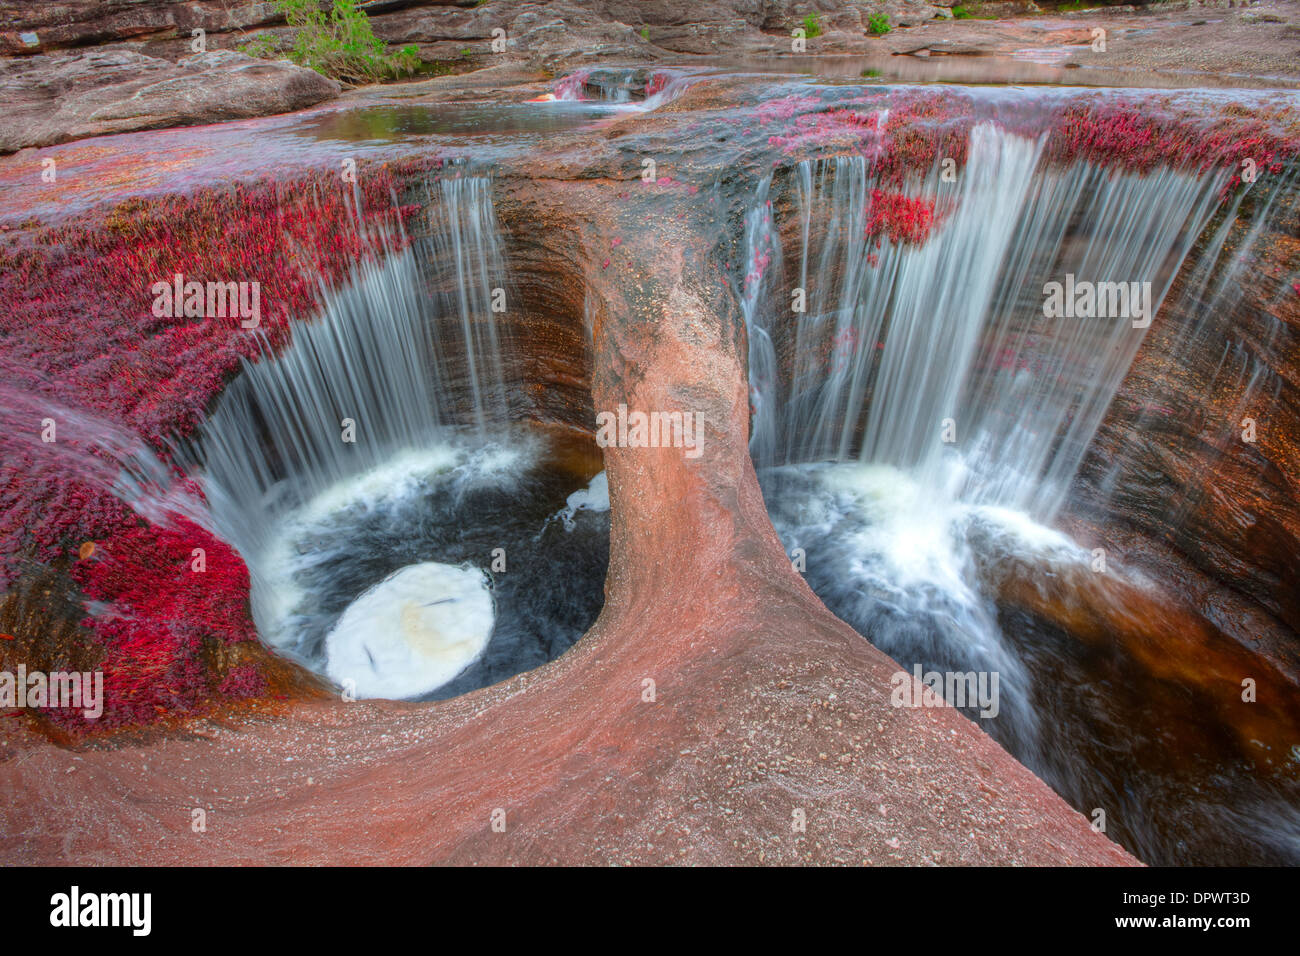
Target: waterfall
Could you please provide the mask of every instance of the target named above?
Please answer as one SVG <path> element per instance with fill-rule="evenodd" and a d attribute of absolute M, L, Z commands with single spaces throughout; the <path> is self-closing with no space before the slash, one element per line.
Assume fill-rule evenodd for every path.
<path fill-rule="evenodd" d="M 490 178 L 479 176 L 440 180 L 438 194 L 429 197 L 431 227 L 430 248 L 419 258 L 434 274 L 434 286 L 453 290 L 441 304 L 441 312 L 459 318 L 459 336 L 448 343 L 436 340 L 438 358 L 444 370 L 460 357 L 465 363 L 468 389 L 473 402 L 475 424 L 481 432 L 489 423 L 503 423 L 509 412 L 504 382 L 502 333 L 492 315 L 505 309 L 507 296 L 507 271 L 492 199 Z"/>
<path fill-rule="evenodd" d="M 1079 634 L 1040 619 L 1001 588 L 1012 577 L 1076 611 L 1096 581 L 1133 577 L 1123 566 L 1098 566 L 1095 555 L 1050 526 L 1154 322 L 1162 355 L 1218 358 L 1194 369 L 1196 394 L 1229 399 L 1228 423 L 1282 401 L 1286 385 L 1267 359 L 1287 340 L 1283 321 L 1249 305 L 1248 296 L 1269 299 L 1281 315 L 1294 277 L 1256 269 L 1255 246 L 1265 234 L 1286 234 L 1297 169 L 1221 201 L 1227 173 L 1160 168 L 1140 175 L 1083 163 L 1046 163 L 1039 140 L 985 123 L 971 129 L 966 168 L 944 180 L 942 164 L 896 188 L 877 181 L 861 155 L 812 160 L 759 182 L 744 223 L 745 280 L 737 297 L 749 333 L 752 451 L 774 526 L 814 592 L 839 616 L 897 662 L 901 671 L 987 677 L 998 689 L 991 715 L 965 702 L 964 712 L 1081 810 L 1105 804 L 1104 791 L 1148 860 L 1183 860 L 1193 831 L 1211 819 L 1266 855 L 1292 856 L 1292 834 L 1274 821 L 1289 792 L 1265 780 L 1232 778 L 1214 745 L 1196 756 L 1208 769 L 1204 792 L 1189 802 L 1180 770 L 1151 766 L 1140 715 L 1146 703 L 1142 671 L 1123 671 L 1125 634 L 1104 648 L 1114 672 L 1097 669 Z M 1142 815 L 1163 802 L 1191 808 L 1168 834 L 1146 828 Z M 1120 494 L 1135 464 L 1118 456 L 1100 480 L 1103 494 Z M 1202 489 L 1168 499 L 1166 527 L 1181 528 Z M 1155 435 L 1170 407 L 1143 411 L 1136 435 Z M 881 207 L 921 219 L 881 231 Z M 1116 682 L 1116 694 L 1092 693 L 1099 674 Z M 1079 740 L 1098 740 L 1101 754 L 1087 755 Z M 1105 585 L 1097 585 L 1095 600 L 1111 600 Z"/>
<path fill-rule="evenodd" d="M 1057 510 L 1086 449 L 1146 332 L 1127 316 L 1045 318 L 1044 282 L 1150 283 L 1152 309 L 1158 308 L 1183 259 L 1215 209 L 1219 179 L 1170 169 L 1144 175 L 1102 170 L 1082 163 L 1061 169 L 1041 163 L 1041 142 L 983 122 L 971 131 L 967 165 L 955 182 L 946 182 L 939 166 L 906 187 L 907 197 L 933 200 L 936 225 L 920 244 L 878 242 L 868 226 L 873 192 L 880 188 L 863 156 L 801 161 L 794 174 L 793 203 L 801 240 L 795 289 L 805 293 L 807 309 L 778 331 L 772 320 L 788 303 L 741 302 L 750 333 L 751 378 L 756 408 L 752 450 L 759 464 L 850 459 L 908 469 L 923 485 L 945 489 L 959 500 L 1010 507 L 1047 521 Z M 763 259 L 771 237 L 747 225 L 747 260 Z M 767 208 L 770 182 L 763 181 L 750 215 Z M 777 355 L 789 360 L 786 381 L 776 382 Z M 764 290 L 782 287 L 783 276 L 763 277 Z"/>
<path fill-rule="evenodd" d="M 384 496 L 465 464 L 463 431 L 454 427 L 465 418 L 479 446 L 487 442 L 487 429 L 506 425 L 510 412 L 503 376 L 503 335 L 493 319 L 509 289 L 488 178 L 467 175 L 430 184 L 426 209 L 430 234 L 405 249 L 359 265 L 346 286 L 324 294 L 321 314 L 314 321 L 294 322 L 291 344 L 280 353 L 248 364 L 226 390 L 204 428 L 198 454 L 217 532 L 243 555 L 251 573 L 253 615 L 264 638 L 274 644 L 292 640 L 285 623 L 294 590 L 285 566 L 304 545 L 293 537 L 305 522 L 316 525 L 330 508 L 368 507 Z"/>
<path fill-rule="evenodd" d="M 1300 188 L 1300 167 L 1293 166 L 1281 176 L 1263 178 L 1236 193 L 1193 260 L 1183 270 L 1188 280 L 1182 284 L 1173 309 L 1177 314 L 1196 317 L 1172 331 L 1173 342 L 1166 349 L 1174 355 L 1218 354 L 1216 366 L 1198 386 L 1205 395 L 1236 395 L 1232 412 L 1224 420 L 1238 424 L 1260 404 L 1275 405 L 1283 399 L 1284 381 L 1270 365 L 1265 354 L 1285 348 L 1285 323 L 1274 316 L 1282 311 L 1283 299 L 1297 294 L 1287 278 L 1258 271 L 1258 242 L 1264 234 L 1287 232 L 1285 218 L 1291 214 L 1287 200 Z M 1239 311 L 1246 289 L 1269 289 L 1272 310 L 1250 310 L 1264 326 L 1258 331 L 1244 329 L 1239 322 Z M 1170 527 L 1181 527 L 1206 490 L 1184 494 L 1166 502 L 1165 522 Z M 1140 431 L 1156 427 L 1168 409 L 1144 408 L 1135 428 Z M 1112 462 L 1101 486 L 1109 495 L 1126 467 L 1122 459 Z M 1226 243 L 1235 229 L 1243 231 L 1233 254 L 1226 253 Z M 1248 222 L 1242 223 L 1241 207 L 1248 197 L 1254 201 Z M 1212 452 L 1217 459 L 1223 451 Z"/>
<path fill-rule="evenodd" d="M 760 181 L 756 200 L 745 219 L 745 274 L 741 288 L 740 307 L 749 335 L 749 371 L 752 431 L 751 445 L 761 461 L 769 458 L 778 441 L 777 404 L 772 400 L 776 394 L 778 369 L 772 333 L 776 326 L 775 305 L 770 279 L 782 273 L 780 236 L 774 222 L 771 201 L 768 197 L 772 178 L 770 174 Z"/>
<path fill-rule="evenodd" d="M 788 547 L 806 557 L 806 579 L 829 607 L 905 668 L 999 676 L 1001 702 L 988 730 L 1032 767 L 1042 767 L 1053 736 L 1034 709 L 1034 682 L 1022 647 L 1000 627 L 998 605 L 981 569 L 1000 566 L 1087 567 L 1088 553 L 1045 525 L 1055 514 L 1178 269 L 1215 211 L 1223 178 L 1167 169 L 1139 175 L 1077 163 L 1063 168 L 1043 162 L 1044 141 L 982 122 L 971 129 L 965 169 L 946 177 L 941 163 L 897 188 L 876 180 L 863 155 L 801 161 L 779 195 L 790 218 L 781 230 L 772 175 L 760 182 L 745 222 L 745 279 L 738 299 L 748 329 L 752 416 L 751 445 L 775 527 Z M 1126 308 L 1084 318 L 1058 315 L 1049 307 L 1051 282 L 1073 289 L 1121 283 L 1150 293 L 1115 301 Z"/>

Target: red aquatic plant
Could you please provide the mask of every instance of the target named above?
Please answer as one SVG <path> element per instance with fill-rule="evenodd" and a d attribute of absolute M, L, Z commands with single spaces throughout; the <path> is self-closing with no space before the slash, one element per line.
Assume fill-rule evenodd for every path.
<path fill-rule="evenodd" d="M 560 100 L 567 100 L 580 101 L 585 99 L 584 90 L 590 75 L 590 70 L 579 70 L 561 78 L 555 85 L 555 99 Z"/>
<path fill-rule="evenodd" d="M 150 720 L 161 714 L 191 710 L 211 692 L 204 656 L 205 644 L 245 642 L 256 637 L 246 611 L 248 572 L 237 554 L 226 544 L 184 518 L 175 518 L 170 527 L 147 526 L 139 522 L 97 545 L 92 559 L 76 563 L 72 574 L 95 613 L 85 621 L 95 639 L 104 646 L 104 713 L 96 723 L 109 726 Z M 72 712 L 71 720 L 82 719 L 79 712 Z"/>
<path fill-rule="evenodd" d="M 1209 119 L 1179 111 L 1167 98 L 1140 104 L 1127 101 L 1093 100 L 1064 107 L 1052 121 L 1045 154 L 1049 161 L 1060 163 L 1084 161 L 1103 166 L 1144 173 L 1163 167 L 1206 173 L 1218 169 L 1226 176 L 1221 199 L 1242 183 L 1242 175 L 1279 174 L 1286 160 L 1296 157 L 1300 144 L 1277 128 L 1266 112 L 1227 108 Z"/>
<path fill-rule="evenodd" d="M 1146 174 L 1162 167 L 1207 173 L 1220 170 L 1224 178 L 1223 199 L 1251 176 L 1276 174 L 1300 152 L 1292 115 L 1286 106 L 1225 104 L 1212 109 L 1188 100 L 1153 94 L 1140 100 L 1104 95 L 1031 99 L 1014 107 L 982 105 L 976 97 L 950 91 L 890 90 L 825 101 L 816 97 L 789 95 L 760 104 L 756 110 L 761 125 L 773 126 L 767 142 L 789 157 L 805 158 L 838 153 L 864 155 L 879 183 L 893 187 L 930 173 L 941 161 L 952 160 L 952 172 L 959 172 L 966 164 L 971 129 L 978 121 L 991 122 L 1031 139 L 1046 134 L 1043 157 L 1049 164 L 1066 165 L 1081 161 L 1102 167 Z"/>
<path fill-rule="evenodd" d="M 135 435 L 165 459 L 175 439 L 193 434 L 205 411 L 243 361 L 277 349 L 288 341 L 290 317 L 307 317 L 317 308 L 321 287 L 336 285 L 364 258 L 378 256 L 406 241 L 399 225 L 416 207 L 395 207 L 393 198 L 409 170 L 375 167 L 359 171 L 356 184 L 343 184 L 337 172 L 313 172 L 287 182 L 260 182 L 124 202 L 64 224 L 7 230 L 0 245 L 0 366 L 29 397 L 20 410 L 4 408 L 0 447 L 6 466 L 0 478 L 0 581 L 13 579 L 24 561 L 64 564 L 81 555 L 70 571 L 93 612 L 84 621 L 90 639 L 102 646 L 106 711 L 98 726 L 150 720 L 160 714 L 191 711 L 211 693 L 212 679 L 203 648 L 255 638 L 247 612 L 248 576 L 239 556 L 196 524 L 174 515 L 162 525 L 150 525 L 113 494 L 98 465 L 106 457 L 83 439 L 45 445 L 39 436 L 45 417 L 57 422 L 74 408 Z M 257 282 L 261 288 L 258 328 L 246 330 L 238 317 L 182 318 L 155 315 L 153 285 L 179 276 L 201 282 Z M 82 455 L 80 468 L 49 456 L 55 450 Z M 240 694 L 255 685 L 246 674 L 226 684 Z M 195 570 L 195 548 L 204 554 L 203 571 Z"/>
<path fill-rule="evenodd" d="M 935 200 L 873 189 L 867 206 L 864 236 L 868 238 L 888 238 L 890 242 L 917 245 L 923 244 L 929 236 L 935 220 Z"/>

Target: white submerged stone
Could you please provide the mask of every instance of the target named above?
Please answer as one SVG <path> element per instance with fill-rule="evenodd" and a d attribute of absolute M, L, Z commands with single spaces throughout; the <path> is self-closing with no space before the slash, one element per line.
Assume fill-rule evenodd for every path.
<path fill-rule="evenodd" d="M 404 567 L 359 596 L 345 611 L 326 638 L 326 672 L 333 681 L 354 692 L 358 698 L 379 697 L 401 700 L 427 694 L 452 680 L 484 654 L 494 626 L 494 603 L 486 575 L 478 569 L 428 562 Z"/>

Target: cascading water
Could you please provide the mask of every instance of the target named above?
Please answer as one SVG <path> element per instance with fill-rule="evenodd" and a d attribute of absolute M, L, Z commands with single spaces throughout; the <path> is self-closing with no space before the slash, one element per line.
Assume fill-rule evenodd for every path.
<path fill-rule="evenodd" d="M 562 77 L 555 85 L 554 101 L 563 102 L 597 102 L 633 111 L 651 111 L 680 97 L 695 80 L 694 72 L 683 70 L 647 70 L 643 68 L 618 69 L 604 68 L 580 70 Z"/>
<path fill-rule="evenodd" d="M 874 179 L 868 158 L 851 156 L 801 161 L 786 180 L 762 179 L 745 221 L 745 278 L 739 299 L 748 330 L 752 416 L 751 447 L 775 526 L 791 551 L 806 562 L 806 578 L 828 606 L 908 670 L 997 674 L 1001 699 L 995 715 L 971 700 L 964 709 L 1022 759 L 1080 807 L 1095 806 L 1108 769 L 1072 753 L 1068 726 L 1101 740 L 1116 729 L 1096 694 L 1085 694 L 1069 716 L 1056 711 L 1059 688 L 1037 686 L 1044 679 L 1092 680 L 1047 650 L 1056 639 L 999 606 L 996 582 L 1006 567 L 1052 577 L 1094 573 L 1091 554 L 1045 524 L 1058 514 L 1089 445 L 1175 278 L 1215 215 L 1226 176 L 1162 168 L 1142 175 L 1075 163 L 1064 167 L 1045 162 L 1041 141 L 984 122 L 972 128 L 962 174 L 945 177 L 941 163 L 897 192 Z M 1050 284 L 1139 283 L 1127 308 L 1083 318 L 1044 314 Z M 889 203 L 906 213 L 932 209 L 932 220 L 902 243 L 883 238 L 878 211 Z M 1127 834 L 1149 860 L 1181 860 L 1189 841 L 1131 828 Z M 1231 275 L 1210 276 L 1197 261 L 1201 298 L 1232 295 Z M 1254 832 L 1244 837 L 1285 858 L 1300 851 Z M 1163 801 L 1176 784 L 1154 777 L 1136 785 Z M 1115 787 L 1111 804 L 1139 810 Z M 1261 806 L 1274 798 L 1259 790 L 1243 800 Z M 1222 235 L 1200 257 L 1213 263 Z M 784 230 L 773 208 L 790 209 Z"/>
<path fill-rule="evenodd" d="M 1184 270 L 1189 279 L 1171 304 L 1178 314 L 1197 316 L 1196 320 L 1176 327 L 1170 349 L 1174 354 L 1191 355 L 1205 350 L 1219 356 L 1215 369 L 1202 386 L 1204 394 L 1225 393 L 1239 396 L 1226 421 L 1239 424 L 1251 409 L 1263 403 L 1277 403 L 1286 383 L 1270 369 L 1261 352 L 1279 349 L 1284 324 L 1268 312 L 1257 315 L 1267 326 L 1262 340 L 1249 341 L 1246 332 L 1232 327 L 1232 317 L 1246 287 L 1259 285 L 1261 277 L 1254 270 L 1256 247 L 1264 234 L 1287 232 L 1282 222 L 1288 214 L 1283 199 L 1300 191 L 1300 168 L 1292 168 L 1276 181 L 1256 183 L 1250 190 L 1237 193 L 1200 249 Z M 1198 503 L 1181 497 L 1168 501 L 1164 519 L 1170 527 L 1178 527 Z M 1240 224 L 1242 206 L 1248 196 L 1257 201 L 1233 255 L 1225 250 L 1230 235 Z M 1143 410 L 1135 427 L 1143 431 L 1155 427 L 1169 409 L 1150 408 Z M 1123 461 L 1113 461 L 1102 484 L 1105 491 L 1112 491 L 1124 467 Z M 1273 276 L 1276 286 L 1271 304 L 1277 312 L 1281 297 L 1295 295 L 1295 288 Z"/>
<path fill-rule="evenodd" d="M 481 432 L 488 424 L 506 421 L 509 411 L 502 364 L 502 332 L 491 316 L 503 310 L 509 290 L 505 286 L 508 275 L 501 246 L 488 177 L 476 176 L 440 180 L 440 202 L 431 202 L 431 249 L 425 260 L 434 266 L 436 287 L 451 288 L 450 300 L 442 304 L 442 311 L 459 317 L 459 337 L 455 345 L 457 354 L 464 356 L 469 392 L 473 399 L 474 421 Z M 437 352 L 443 368 L 451 364 L 445 347 Z"/>
<path fill-rule="evenodd" d="M 328 296 L 319 320 L 296 325 L 293 345 L 281 355 L 251 364 L 225 391 L 204 432 L 203 457 L 211 496 L 231 541 L 244 552 L 256 551 L 277 512 L 303 503 L 346 480 L 383 464 L 399 451 L 444 443 L 454 414 L 448 396 L 465 383 L 446 373 L 462 358 L 474 422 L 480 430 L 507 422 L 500 344 L 490 305 L 494 288 L 503 288 L 504 270 L 487 180 L 481 176 L 441 180 L 429 204 L 432 238 L 380 260 L 361 264 L 350 285 Z M 427 281 L 421 267 L 431 267 L 436 273 Z M 443 316 L 456 317 L 449 328 Z"/>
<path fill-rule="evenodd" d="M 488 177 L 459 176 L 438 181 L 427 194 L 428 237 L 358 268 L 349 285 L 325 296 L 320 318 L 295 325 L 292 344 L 280 354 L 250 365 L 226 390 L 204 430 L 200 455 L 216 530 L 239 551 L 250 569 L 252 613 L 261 638 L 362 696 L 449 696 L 544 662 L 577 640 L 599 608 L 599 582 L 603 577 L 600 516 L 577 529 L 585 547 L 574 548 L 572 530 L 537 535 L 573 483 L 543 469 L 548 443 L 510 423 L 512 398 L 505 378 L 506 335 L 495 319 L 511 295 Z M 590 589 L 552 595 L 546 569 L 561 557 Z"/>
<path fill-rule="evenodd" d="M 877 244 L 868 227 L 874 183 L 862 156 L 799 163 L 796 201 L 803 239 L 797 286 L 807 294 L 807 313 L 795 317 L 788 388 L 757 384 L 761 405 L 782 420 L 755 429 L 754 456 L 761 463 L 852 458 L 909 469 L 930 486 L 950 486 L 959 499 L 1017 508 L 1050 519 L 1145 332 L 1125 316 L 1055 321 L 1049 329 L 1041 322 L 1044 277 L 1153 282 L 1153 309 L 1212 211 L 1220 184 L 1213 178 L 1169 171 L 1143 176 L 1091 169 L 1083 164 L 1057 170 L 1040 164 L 1040 144 L 986 122 L 972 129 L 967 167 L 955 184 L 945 183 L 937 166 L 915 192 L 934 197 L 938 226 L 923 245 Z M 747 314 L 760 343 L 773 337 L 754 307 Z M 814 217 L 826 226 L 823 240 L 814 238 Z"/>

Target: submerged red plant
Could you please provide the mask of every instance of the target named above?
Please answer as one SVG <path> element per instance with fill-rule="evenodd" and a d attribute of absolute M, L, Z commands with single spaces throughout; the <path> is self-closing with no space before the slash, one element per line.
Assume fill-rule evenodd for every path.
<path fill-rule="evenodd" d="M 866 212 L 867 218 L 864 230 L 864 237 L 887 237 L 892 243 L 923 244 L 928 238 L 935 221 L 935 200 L 872 189 Z"/>
<path fill-rule="evenodd" d="M 555 85 L 555 98 L 559 100 L 574 100 L 579 101 L 585 99 L 584 90 L 590 76 L 590 70 L 579 70 L 561 78 Z"/>
<path fill-rule="evenodd" d="M 247 569 L 232 548 L 186 519 L 177 518 L 171 527 L 136 525 L 99 544 L 92 559 L 77 563 L 72 574 L 87 600 L 102 604 L 85 623 L 104 648 L 104 715 L 96 722 L 107 726 L 151 720 L 163 713 L 190 711 L 210 693 L 208 670 L 203 658 L 206 643 L 236 643 L 256 638 L 246 610 L 249 583 Z M 77 721 L 80 712 L 73 712 L 67 718 Z"/>
<path fill-rule="evenodd" d="M 1052 123 L 1046 150 L 1048 160 L 1060 163 L 1082 161 L 1144 173 L 1163 167 L 1204 172 L 1217 168 L 1228 174 L 1221 198 L 1225 198 L 1243 182 L 1242 175 L 1251 169 L 1250 175 L 1282 172 L 1284 162 L 1300 153 L 1295 140 L 1274 129 L 1263 112 L 1229 108 L 1211 122 L 1176 113 L 1162 100 L 1154 104 L 1096 101 L 1073 105 L 1062 110 Z"/>
<path fill-rule="evenodd" d="M 768 142 L 787 156 L 806 158 L 838 153 L 863 155 L 879 183 L 893 187 L 928 175 L 941 161 L 950 160 L 953 174 L 966 167 L 971 129 L 982 120 L 1033 139 L 1046 133 L 1043 161 L 1060 166 L 1080 161 L 1107 168 L 1146 174 L 1160 168 L 1224 173 L 1223 199 L 1251 176 L 1276 174 L 1300 153 L 1293 115 L 1287 106 L 1227 104 L 1207 110 L 1204 104 L 1154 94 L 1137 101 L 1106 95 L 1029 99 L 1009 109 L 1004 104 L 985 108 L 977 98 L 950 91 L 896 90 L 866 93 L 831 101 L 794 94 L 762 103 L 756 110 L 760 124 L 780 127 L 769 134 Z"/>

